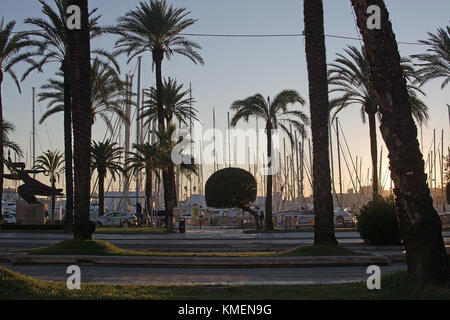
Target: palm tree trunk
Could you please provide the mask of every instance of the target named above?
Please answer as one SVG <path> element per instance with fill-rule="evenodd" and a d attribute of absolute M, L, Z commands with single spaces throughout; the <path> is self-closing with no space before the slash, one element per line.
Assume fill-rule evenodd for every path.
<path fill-rule="evenodd" d="M 73 233 L 73 186 L 72 145 L 72 105 L 70 81 L 70 63 L 65 62 L 62 67 L 62 70 L 64 74 L 64 147 L 65 169 L 66 198 L 65 215 L 65 232 L 69 233 Z"/>
<path fill-rule="evenodd" d="M 153 52 L 153 59 L 155 63 L 156 75 L 156 81 L 157 99 L 158 123 L 159 127 L 160 127 L 164 128 L 165 126 L 164 119 L 165 121 L 164 112 L 163 94 L 162 71 L 162 67 L 163 53 L 161 52 L 157 51 Z"/>
<path fill-rule="evenodd" d="M 99 205 L 98 216 L 100 217 L 104 215 L 104 187 L 105 173 L 100 171 L 99 170 L 98 175 L 99 190 L 98 193 Z"/>
<path fill-rule="evenodd" d="M 152 186 L 152 174 L 150 170 L 148 170 L 146 171 L 145 190 L 145 204 L 147 215 L 147 216 L 151 216 L 151 206 Z"/>
<path fill-rule="evenodd" d="M 163 180 L 165 208 L 166 212 L 167 229 L 169 232 L 173 231 L 173 226 L 172 219 L 173 215 L 174 199 L 174 169 L 172 164 L 165 169 L 163 169 Z M 164 113 L 162 73 L 162 67 L 163 53 L 155 50 L 153 53 L 153 59 L 155 63 L 156 73 L 157 107 L 158 105 L 158 123 L 160 130 L 165 128 L 165 120 Z"/>
<path fill-rule="evenodd" d="M 81 10 L 81 30 L 69 30 L 69 49 L 71 60 L 71 79 L 73 110 L 74 158 L 74 203 L 75 219 L 74 238 L 81 240 L 91 239 L 94 229 L 90 220 L 90 167 L 91 145 L 91 134 L 92 112 L 91 103 L 90 54 L 90 35 L 88 25 L 88 4 L 87 0 L 69 0 L 69 5 L 78 5 Z"/>
<path fill-rule="evenodd" d="M 174 183 L 175 179 L 174 170 L 174 166 L 171 162 L 163 171 L 163 179 L 164 195 L 166 214 L 167 227 L 167 231 L 170 232 L 174 231 L 173 218 L 173 210 L 175 201 L 174 200 Z"/>
<path fill-rule="evenodd" d="M 51 207 L 52 205 L 51 213 L 51 217 L 50 221 L 53 222 L 54 218 L 54 213 L 55 203 L 56 198 L 57 197 L 53 196 L 51 198 Z M 55 181 L 52 181 L 51 184 L 52 188 L 55 189 Z"/>
<path fill-rule="evenodd" d="M 379 194 L 378 171 L 378 165 L 377 144 L 376 121 L 376 113 L 368 113 L 370 140 L 371 157 L 372 163 L 372 198 L 375 199 Z"/>
<path fill-rule="evenodd" d="M 177 189 L 176 178 L 176 171 L 174 167 L 174 173 L 173 190 L 173 195 L 174 203 L 174 207 L 177 207 L 178 205 Z"/>
<path fill-rule="evenodd" d="M 4 132 L 3 123 L 3 117 L 2 96 L 1 87 L 3 80 L 3 72 L 0 68 L 0 222 L 1 222 L 3 218 L 2 211 L 2 203 L 1 203 L 3 192 L 3 185 L 4 163 L 4 154 L 3 145 L 4 144 L 3 137 L 4 137 L 3 130 Z"/>
<path fill-rule="evenodd" d="M 271 173 L 273 160 L 271 159 L 272 155 L 272 126 L 269 121 L 266 125 L 267 147 L 268 163 L 268 167 L 267 184 L 266 182 L 267 188 L 265 202 L 265 230 L 273 230 L 272 211 L 272 171 Z"/>
<path fill-rule="evenodd" d="M 329 155 L 328 116 L 329 118 L 328 103 L 328 86 L 323 18 L 323 7 L 322 0 L 304 0 L 305 47 L 308 71 L 312 138 L 313 146 L 313 181 L 315 238 L 314 243 L 318 245 L 336 245 L 337 243 L 334 232 L 334 220 L 333 203 L 331 191 L 331 181 Z"/>
<path fill-rule="evenodd" d="M 379 111 L 382 115 L 380 129 L 384 140 L 389 151 L 389 162 L 394 188 L 397 215 L 399 220 L 401 237 L 405 245 L 408 270 L 408 274 L 410 278 L 421 284 L 442 285 L 449 282 L 449 266 L 442 234 L 442 226 L 438 215 L 433 206 L 432 200 L 424 171 L 424 162 L 417 137 L 417 130 L 412 115 L 412 110 L 405 81 L 400 63 L 400 56 L 387 9 L 383 1 L 377 0 L 351 0 L 357 19 L 357 23 L 363 38 L 370 71 L 370 76 L 379 105 Z M 367 7 L 375 4 L 380 10 L 381 30 L 371 30 L 367 28 Z"/>

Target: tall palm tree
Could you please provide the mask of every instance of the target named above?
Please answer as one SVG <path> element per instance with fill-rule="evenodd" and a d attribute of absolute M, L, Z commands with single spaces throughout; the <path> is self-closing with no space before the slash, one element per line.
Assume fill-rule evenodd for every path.
<path fill-rule="evenodd" d="M 153 176 L 156 175 L 159 179 L 159 174 L 160 164 L 158 160 L 158 148 L 156 144 L 144 143 L 142 144 L 133 144 L 133 148 L 137 151 L 133 152 L 130 152 L 130 157 L 126 160 L 127 172 L 131 171 L 135 173 L 144 170 L 145 174 L 145 208 L 148 216 L 152 211 L 151 197 L 153 192 L 152 187 Z"/>
<path fill-rule="evenodd" d="M 56 10 L 43 0 L 39 0 L 42 6 L 42 13 L 45 18 L 28 18 L 24 22 L 38 29 L 26 33 L 36 38 L 37 42 L 36 46 L 39 50 L 40 60 L 34 60 L 30 61 L 30 66 L 23 75 L 22 79 L 26 78 L 32 71 L 37 71 L 41 72 L 45 65 L 51 63 L 57 63 L 64 76 L 64 93 L 63 97 L 64 101 L 64 146 L 66 193 L 66 211 L 65 228 L 67 232 L 73 231 L 73 180 L 72 149 L 72 108 L 70 78 L 70 59 L 68 49 L 68 30 L 66 26 L 67 16 L 68 0 L 54 0 Z M 89 26 L 91 39 L 103 34 L 104 30 L 98 26 L 98 21 L 101 17 L 94 15 L 97 9 L 95 9 L 90 12 Z M 111 58 L 113 56 L 103 50 L 96 50 L 97 53 Z"/>
<path fill-rule="evenodd" d="M 185 56 L 193 62 L 203 64 L 203 60 L 196 50 L 202 48 L 196 43 L 188 40 L 179 34 L 192 25 L 197 21 L 193 19 L 185 18 L 190 14 L 183 8 L 174 8 L 172 5 L 168 6 L 165 0 L 150 0 L 149 3 L 144 2 L 140 2 L 138 7 L 128 12 L 122 17 L 118 18 L 118 25 L 113 31 L 120 35 L 120 39 L 116 42 L 116 46 L 119 48 L 118 53 L 126 53 L 129 58 L 128 62 L 138 55 L 147 52 L 152 52 L 153 64 L 156 69 L 156 83 L 158 114 L 158 124 L 164 126 L 164 106 L 162 72 L 162 62 L 165 56 L 169 61 L 172 55 L 177 54 Z"/>
<path fill-rule="evenodd" d="M 173 208 L 176 204 L 175 193 L 176 195 L 175 172 L 175 167 L 176 167 L 172 158 L 172 153 L 177 145 L 182 141 L 182 137 L 175 139 L 174 134 L 176 130 L 176 126 L 170 122 L 165 130 L 160 126 L 156 134 L 158 139 L 157 150 L 157 162 L 164 175 L 165 172 L 167 178 L 167 183 L 163 184 L 165 197 L 164 197 L 166 209 L 167 229 L 169 232 L 173 231 Z M 185 174 L 191 174 L 198 175 L 198 167 L 195 163 L 194 159 L 191 156 L 189 163 L 182 162 L 180 165 L 180 171 Z M 184 150 L 179 150 L 181 156 Z M 167 210 L 167 208 L 171 208 L 171 210 Z"/>
<path fill-rule="evenodd" d="M 92 110 L 92 118 L 94 122 L 98 116 L 104 121 L 110 131 L 113 132 L 113 125 L 111 122 L 110 114 L 116 114 L 124 123 L 129 123 L 129 119 L 124 112 L 122 104 L 125 88 L 125 84 L 121 79 L 117 71 L 108 64 L 96 57 L 92 63 L 91 72 L 92 90 L 91 88 Z M 53 79 L 49 79 L 47 83 L 41 87 L 42 91 L 38 95 L 39 101 L 49 100 L 47 107 L 48 109 L 42 116 L 39 123 L 43 123 L 46 119 L 54 114 L 64 111 L 64 81 Z M 64 77 L 63 72 L 58 72 L 56 76 Z"/>
<path fill-rule="evenodd" d="M 167 124 L 172 121 L 173 118 L 176 118 L 177 122 L 187 125 L 190 120 L 194 121 L 199 120 L 197 116 L 197 109 L 191 106 L 196 101 L 190 97 L 190 90 L 183 90 L 183 84 L 178 84 L 176 80 L 169 77 L 168 79 L 164 79 L 163 87 L 164 111 L 164 117 Z M 157 91 L 155 87 L 151 87 L 147 93 L 148 99 L 144 101 L 143 111 L 140 116 L 140 117 L 145 119 L 146 123 L 150 123 L 158 119 L 158 114 Z"/>
<path fill-rule="evenodd" d="M 418 59 L 421 62 L 416 65 L 420 66 L 419 73 L 422 81 L 426 82 L 433 79 L 443 78 L 443 81 L 441 85 L 441 90 L 450 83 L 450 26 L 446 26 L 445 28 L 438 28 L 436 34 L 428 33 L 429 39 L 427 40 L 421 40 L 418 42 L 429 46 L 425 53 L 413 55 L 411 56 Z"/>
<path fill-rule="evenodd" d="M 91 170 L 93 173 L 96 169 L 98 176 L 98 189 L 99 209 L 98 216 L 102 216 L 104 213 L 104 182 L 108 171 L 115 182 L 115 176 L 126 173 L 126 170 L 122 167 L 121 156 L 124 148 L 119 147 L 116 142 L 112 142 L 108 139 L 103 142 L 93 142 L 91 150 Z"/>
<path fill-rule="evenodd" d="M 329 91 L 338 93 L 342 95 L 330 101 L 330 107 L 335 109 L 333 118 L 342 110 L 352 105 L 357 105 L 361 107 L 361 117 L 364 124 L 366 121 L 366 114 L 368 119 L 370 138 L 370 145 L 372 164 L 372 192 L 373 198 L 379 195 L 380 190 L 379 185 L 378 169 L 376 115 L 379 114 L 379 110 L 374 91 L 369 78 L 369 68 L 367 60 L 363 53 L 364 47 L 360 50 L 354 46 L 350 46 L 344 50 L 346 54 L 337 54 L 338 58 L 331 64 L 328 72 L 329 78 L 329 83 L 333 88 Z M 407 86 L 410 97 L 412 107 L 413 115 L 419 124 L 425 123 L 428 118 L 427 106 L 419 99 L 418 94 L 425 94 L 416 84 L 418 77 L 417 73 L 409 58 L 402 58 L 401 62 L 403 71 L 408 83 Z"/>
<path fill-rule="evenodd" d="M 81 15 L 81 29 L 67 30 L 68 38 L 68 54 L 70 57 L 70 80 L 72 104 L 72 117 L 74 144 L 74 239 L 81 240 L 91 239 L 96 226 L 90 220 L 90 167 L 91 145 L 92 125 L 91 72 L 91 46 L 90 48 L 91 31 L 89 20 L 88 0 L 68 0 L 68 5 L 75 5 L 79 7 Z"/>
<path fill-rule="evenodd" d="M 162 63 L 165 56 L 169 60 L 173 55 L 177 54 L 185 56 L 193 62 L 203 64 L 204 62 L 202 58 L 196 50 L 201 48 L 198 44 L 183 37 L 179 34 L 194 24 L 196 20 L 188 18 L 189 13 L 183 8 L 176 8 L 171 5 L 169 6 L 165 0 L 150 0 L 149 3 L 145 2 L 140 2 L 137 8 L 127 12 L 124 16 L 118 19 L 118 26 L 112 30 L 120 36 L 116 43 L 118 49 L 118 53 L 126 53 L 129 58 L 128 62 L 138 55 L 147 52 L 151 52 L 155 69 L 157 98 L 158 122 L 159 127 L 164 130 L 165 126 L 162 72 Z M 163 181 L 164 189 L 169 192 L 164 193 L 167 214 L 172 217 L 175 197 L 175 188 L 169 188 L 168 184 L 171 184 L 169 174 L 168 170 L 163 170 Z"/>
<path fill-rule="evenodd" d="M 42 170 L 46 176 L 48 176 L 52 188 L 55 188 L 56 182 L 60 180 L 60 175 L 62 175 L 64 171 L 64 162 L 63 155 L 57 150 L 54 151 L 48 150 L 37 158 L 34 168 L 36 170 Z M 51 221 L 53 221 L 55 204 L 55 196 L 51 196 L 51 203 L 52 207 L 51 212 Z"/>
<path fill-rule="evenodd" d="M 13 67 L 19 62 L 27 60 L 35 53 L 33 52 L 23 52 L 35 44 L 29 37 L 21 33 L 13 33 L 15 25 L 15 21 L 11 21 L 6 24 L 3 17 L 0 22 L 0 132 L 2 133 L 5 131 L 3 127 L 4 123 L 3 116 L 2 93 L 1 87 L 3 82 L 5 73 L 10 75 L 20 92 L 21 92 L 19 81 Z M 2 198 L 3 191 L 4 155 L 3 151 L 4 147 L 4 135 L 0 133 L 0 201 Z M 0 204 L 0 221 L 2 219 L 1 201 Z"/>
<path fill-rule="evenodd" d="M 383 138 L 389 151 L 389 163 L 395 192 L 396 212 L 399 221 L 401 238 L 405 245 L 408 270 L 409 277 L 420 284 L 429 285 L 437 285 L 448 284 L 450 271 L 442 234 L 442 227 L 441 222 L 432 202 L 424 168 L 424 162 L 417 137 L 417 129 L 412 116 L 412 109 L 407 87 L 401 65 L 401 59 L 387 8 L 383 0 L 352 0 L 352 5 L 356 16 L 358 28 L 364 40 L 365 50 L 370 72 L 370 79 L 377 97 L 380 112 L 382 116 L 380 127 Z M 380 10 L 380 30 L 367 29 L 367 8 L 372 5 L 377 5 Z"/>
<path fill-rule="evenodd" d="M 325 43 L 323 17 L 323 4 L 322 0 L 304 0 L 304 22 L 305 48 L 308 74 L 310 107 L 312 140 L 313 144 L 313 187 L 315 222 L 315 238 L 314 243 L 318 245 L 336 245 L 337 243 L 334 232 L 334 222 L 333 201 L 331 191 L 331 180 L 329 156 L 329 134 L 328 125 L 329 113 L 328 86 Z"/>
<path fill-rule="evenodd" d="M 297 103 L 304 104 L 304 100 L 299 93 L 293 90 L 284 90 L 277 94 L 271 102 L 269 97 L 267 100 L 260 94 L 256 94 L 243 100 L 237 100 L 231 105 L 231 109 L 236 112 L 231 121 L 233 128 L 241 119 L 248 123 L 249 117 L 259 117 L 266 123 L 267 149 L 268 164 L 267 187 L 267 191 L 265 203 L 265 230 L 273 230 L 272 215 L 272 170 L 273 162 L 272 153 L 273 149 L 272 144 L 272 130 L 280 128 L 286 133 L 293 143 L 293 138 L 291 133 L 290 126 L 298 130 L 301 136 L 306 136 L 305 126 L 309 124 L 309 120 L 307 116 L 299 110 L 288 110 L 288 105 Z"/>

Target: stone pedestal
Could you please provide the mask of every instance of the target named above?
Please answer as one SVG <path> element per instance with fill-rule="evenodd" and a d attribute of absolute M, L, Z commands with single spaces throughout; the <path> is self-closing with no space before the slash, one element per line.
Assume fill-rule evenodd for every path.
<path fill-rule="evenodd" d="M 16 206 L 16 219 L 18 224 L 35 225 L 39 225 L 44 224 L 44 205 L 40 203 L 37 204 L 19 203 Z"/>

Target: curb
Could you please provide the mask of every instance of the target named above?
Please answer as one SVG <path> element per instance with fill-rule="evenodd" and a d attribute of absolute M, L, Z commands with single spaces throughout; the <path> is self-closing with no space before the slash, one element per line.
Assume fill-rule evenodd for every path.
<path fill-rule="evenodd" d="M 0 261 L 8 262 L 14 265 L 86 265 L 109 266 L 137 266 L 155 268 L 247 268 L 262 268 L 275 267 L 279 268 L 298 267 L 328 267 L 351 266 L 388 265 L 392 262 L 388 257 L 382 255 L 360 256 L 334 256 L 280 257 L 146 257 L 124 256 L 99 256 L 79 255 L 75 256 L 14 254 L 15 255 L 4 255 L 0 257 Z"/>

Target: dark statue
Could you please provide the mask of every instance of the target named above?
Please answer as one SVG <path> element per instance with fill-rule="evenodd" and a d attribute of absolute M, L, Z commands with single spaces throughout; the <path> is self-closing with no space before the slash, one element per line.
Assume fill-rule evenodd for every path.
<path fill-rule="evenodd" d="M 62 189 L 57 189 L 46 185 L 29 176 L 29 174 L 45 173 L 45 171 L 39 170 L 25 170 L 25 163 L 21 162 L 10 162 L 12 174 L 3 174 L 3 178 L 14 180 L 20 180 L 24 182 L 24 184 L 18 187 L 18 192 L 20 197 L 30 204 L 36 204 L 41 203 L 36 200 L 36 195 L 41 196 L 58 196 L 62 195 Z"/>

